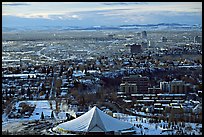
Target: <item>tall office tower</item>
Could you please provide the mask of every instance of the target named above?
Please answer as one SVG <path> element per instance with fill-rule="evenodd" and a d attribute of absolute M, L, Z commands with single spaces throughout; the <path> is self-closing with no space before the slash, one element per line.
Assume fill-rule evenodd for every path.
<path fill-rule="evenodd" d="M 202 43 L 202 37 L 200 36 L 195 36 L 194 39 L 194 43 Z"/>
<path fill-rule="evenodd" d="M 146 31 L 142 31 L 141 36 L 142 34 L 142 38 L 147 38 L 147 32 Z"/>
<path fill-rule="evenodd" d="M 161 37 L 162 42 L 167 42 L 167 38 L 165 37 Z"/>
<path fill-rule="evenodd" d="M 155 47 L 155 42 L 153 40 L 149 40 L 148 43 L 148 47 Z"/>

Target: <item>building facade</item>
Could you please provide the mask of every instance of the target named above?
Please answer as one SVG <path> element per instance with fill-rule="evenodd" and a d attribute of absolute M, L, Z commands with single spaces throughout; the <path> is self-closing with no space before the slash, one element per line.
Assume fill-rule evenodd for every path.
<path fill-rule="evenodd" d="M 137 85 L 135 83 L 131 83 L 125 82 L 126 83 L 121 83 L 120 86 L 120 91 L 127 94 L 137 93 Z"/>
<path fill-rule="evenodd" d="M 189 89 L 189 84 L 186 84 L 184 81 L 180 80 L 172 80 L 174 81 L 167 82 L 163 81 L 165 82 L 160 82 L 160 87 L 161 91 L 163 91 L 165 93 L 169 93 L 180 94 L 187 93 Z"/>
<path fill-rule="evenodd" d="M 137 54 L 141 52 L 142 52 L 142 45 L 133 43 L 134 44 L 128 44 L 125 46 L 130 48 L 131 55 L 132 54 Z"/>
<path fill-rule="evenodd" d="M 144 77 L 140 75 L 131 75 L 127 77 L 123 77 L 122 79 L 122 83 L 125 83 L 126 82 L 130 84 L 136 84 L 137 90 L 136 89 L 137 93 L 148 93 L 148 89 L 149 81 L 148 77 Z"/>

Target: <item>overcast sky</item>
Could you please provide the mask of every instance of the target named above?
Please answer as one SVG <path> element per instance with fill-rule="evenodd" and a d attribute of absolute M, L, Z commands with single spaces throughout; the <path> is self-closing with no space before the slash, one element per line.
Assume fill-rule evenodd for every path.
<path fill-rule="evenodd" d="M 2 2 L 2 20 L 3 26 L 26 26 L 51 25 L 82 26 L 103 26 L 101 25 L 111 26 L 127 24 L 146 24 L 169 23 L 196 24 L 202 24 L 202 2 Z"/>

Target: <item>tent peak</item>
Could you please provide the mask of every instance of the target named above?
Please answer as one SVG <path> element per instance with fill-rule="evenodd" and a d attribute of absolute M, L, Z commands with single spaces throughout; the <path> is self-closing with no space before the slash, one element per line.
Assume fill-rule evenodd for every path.
<path fill-rule="evenodd" d="M 132 128 L 133 126 L 132 124 L 127 122 L 121 121 L 117 119 L 112 117 L 101 110 L 96 106 L 93 106 L 89 111 L 77 118 L 66 122 L 58 125 L 58 129 L 59 128 L 69 131 L 84 132 L 108 132 L 115 131 L 113 132 L 120 131 Z"/>
<path fill-rule="evenodd" d="M 92 107 L 93 110 L 98 110 L 100 109 L 96 106 Z"/>

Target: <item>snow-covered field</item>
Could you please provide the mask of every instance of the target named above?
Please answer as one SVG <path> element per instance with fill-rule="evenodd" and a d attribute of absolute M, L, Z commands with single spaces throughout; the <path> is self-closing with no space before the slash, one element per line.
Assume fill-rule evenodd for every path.
<path fill-rule="evenodd" d="M 44 100 L 39 100 L 41 101 L 20 101 L 15 104 L 15 108 L 18 109 L 20 109 L 19 104 L 21 104 L 23 102 L 27 103 L 25 104 L 30 104 L 34 106 L 35 106 L 35 108 L 32 114 L 29 118 L 9 118 L 4 115 L 6 114 L 2 114 L 5 116 L 3 117 L 2 115 L 2 118 L 3 122 L 18 121 L 26 121 L 35 120 L 39 120 L 41 116 L 42 111 L 46 119 L 47 118 L 51 116 L 51 114 L 52 110 L 48 101 Z M 1 123 L 4 124 L 6 123 Z"/>
<path fill-rule="evenodd" d="M 56 102 L 54 100 L 50 101 L 44 100 L 39 100 L 33 101 L 30 100 L 26 101 L 22 101 L 16 102 L 15 106 L 13 106 L 17 109 L 20 109 L 19 104 L 23 103 L 24 102 L 33 106 L 35 106 L 35 108 L 32 114 L 29 118 L 9 118 L 4 114 L 2 114 L 2 118 L 3 122 L 2 125 L 6 123 L 6 122 L 13 121 L 25 121 L 40 120 L 42 111 L 46 120 L 46 117 L 48 120 L 51 116 L 52 111 L 54 112 L 54 116 L 56 120 L 65 120 L 66 118 L 66 114 L 67 112 L 71 114 L 74 113 L 74 112 L 76 108 L 75 106 L 69 106 L 62 103 L 61 104 L 59 107 L 60 107 L 61 113 L 60 111 L 57 115 L 55 112 L 56 112 Z"/>
<path fill-rule="evenodd" d="M 143 118 L 135 116 L 132 116 L 120 113 L 113 113 L 113 116 L 123 121 L 129 122 L 136 126 L 136 134 L 143 135 L 176 135 L 177 129 L 166 128 L 168 125 L 168 123 L 163 121 L 163 120 L 159 123 L 149 123 L 150 118 Z M 198 135 L 202 135 L 202 134 L 199 129 L 201 126 L 202 128 L 202 124 L 190 123 L 185 123 L 185 127 L 181 128 L 179 127 L 181 132 L 182 129 L 187 135 L 193 135 L 191 134 Z M 165 124 L 165 128 L 163 128 L 164 126 Z M 137 126 L 138 124 L 138 128 Z M 141 125 L 141 129 L 140 127 Z"/>

